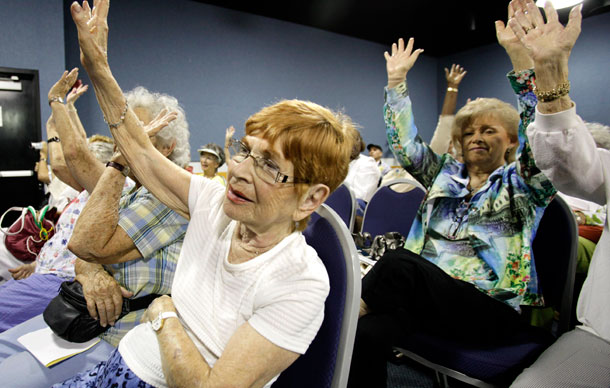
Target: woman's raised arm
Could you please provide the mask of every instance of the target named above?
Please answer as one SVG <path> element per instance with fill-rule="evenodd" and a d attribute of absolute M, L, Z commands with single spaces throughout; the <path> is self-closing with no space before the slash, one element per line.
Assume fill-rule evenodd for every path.
<path fill-rule="evenodd" d="M 107 17 L 109 6 L 109 0 L 95 0 L 93 9 L 90 9 L 88 2 L 84 1 L 82 7 L 75 1 L 71 6 L 71 13 L 77 28 L 81 54 L 81 61 L 89 75 L 105 120 L 108 124 L 116 143 L 138 180 L 163 203 L 180 214 L 188 217 L 188 197 L 191 174 L 173 163 L 157 150 L 150 141 L 142 123 L 128 105 L 122 91 L 109 67 L 106 48 L 108 32 Z"/>

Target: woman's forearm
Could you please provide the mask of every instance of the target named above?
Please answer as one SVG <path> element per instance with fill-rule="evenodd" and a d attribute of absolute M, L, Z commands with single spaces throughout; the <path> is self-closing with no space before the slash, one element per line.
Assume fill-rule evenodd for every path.
<path fill-rule="evenodd" d="M 67 109 L 71 120 L 77 130 L 77 131 L 85 140 L 87 139 L 87 135 L 83 125 L 78 114 L 77 110 L 74 105 L 75 104 L 67 104 Z"/>
<path fill-rule="evenodd" d="M 120 172 L 108 166 L 104 172 L 98 183 L 99 187 L 103 189 L 93 191 L 86 205 L 83 209 L 76 223 L 69 245 L 69 249 L 77 256 L 87 260 L 94 259 L 101 255 L 100 252 L 105 252 L 107 246 L 114 235 L 118 227 L 119 215 L 119 203 L 125 181 L 125 177 Z M 115 252 L 117 256 L 124 252 Z"/>
<path fill-rule="evenodd" d="M 58 102 L 51 103 L 55 125 L 55 129 L 61 141 L 56 144 L 61 144 L 62 157 L 66 164 L 73 179 L 90 193 L 92 192 L 103 170 L 103 165 L 89 152 L 86 141 L 78 132 L 74 126 L 68 114 L 66 106 Z"/>
<path fill-rule="evenodd" d="M 163 371 L 166 379 L 169 386 L 176 387 L 207 387 L 211 369 L 190 338 L 177 318 L 167 318 L 161 330 L 157 332 L 157 337 L 160 346 Z"/>
<path fill-rule="evenodd" d="M 568 69 L 567 58 L 556 58 L 556 60 L 543 60 L 535 62 L 536 76 L 536 87 L 538 92 L 550 92 L 554 91 L 559 93 L 561 88 L 565 86 L 568 82 Z M 573 105 L 568 93 L 550 101 L 544 101 L 540 98 L 538 108 L 541 113 L 547 114 L 558 113 L 570 109 Z"/>

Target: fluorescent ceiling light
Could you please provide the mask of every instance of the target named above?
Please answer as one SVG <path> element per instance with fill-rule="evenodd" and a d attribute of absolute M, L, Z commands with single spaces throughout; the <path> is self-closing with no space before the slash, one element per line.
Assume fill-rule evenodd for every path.
<path fill-rule="evenodd" d="M 560 9 L 574 6 L 583 2 L 583 0 L 553 0 L 555 1 L 551 1 L 555 9 Z M 536 2 L 536 6 L 543 8 L 546 2 L 546 0 L 537 0 Z"/>

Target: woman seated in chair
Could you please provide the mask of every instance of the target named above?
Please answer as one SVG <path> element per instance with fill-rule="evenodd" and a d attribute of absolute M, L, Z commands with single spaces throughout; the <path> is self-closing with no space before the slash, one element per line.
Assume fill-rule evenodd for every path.
<path fill-rule="evenodd" d="M 507 75 L 519 99 L 522 116 L 510 105 L 494 98 L 483 98 L 468 103 L 457 113 L 452 131 L 453 142 L 463 148 L 463 164 L 449 154 L 437 155 L 421 139 L 414 124 L 405 76 L 422 50 L 413 50 L 413 38 L 406 46 L 402 40 L 392 46 L 392 54 L 386 53 L 388 82 L 384 109 L 388 140 L 396 158 L 406 170 L 428 189 L 414 221 L 404 248 L 387 252 L 363 278 L 361 308 L 348 387 L 385 387 L 386 362 L 393 346 L 400 346 L 408 334 L 421 332 L 469 343 L 498 343 L 516 331 L 529 326 L 520 315 L 520 305 L 543 305 L 531 250 L 535 231 L 544 210 L 555 194 L 552 184 L 535 166 L 524 131 L 533 116 L 536 100 L 532 88 L 532 62 L 523 46 L 514 43 L 512 31 L 498 21 L 498 38 L 511 58 L 515 70 Z M 552 338 L 549 334 L 540 336 L 544 342 Z"/>
<path fill-rule="evenodd" d="M 247 120 L 244 139 L 231 141 L 227 188 L 168 163 L 155 151 L 142 126 L 126 103 L 120 88 L 112 76 L 105 54 L 105 30 L 108 0 L 97 2 L 92 15 L 75 2 L 70 9 L 78 29 L 83 62 L 95 87 L 102 110 L 118 146 L 142 184 L 169 206 L 190 219 L 174 280 L 171 297 L 162 297 L 153 301 L 146 313 L 151 323 L 138 325 L 125 336 L 109 359 L 90 371 L 65 382 L 65 386 L 108 386 L 129 381 L 130 386 L 221 386 L 268 387 L 280 373 L 305 352 L 318 331 L 324 316 L 324 303 L 329 291 L 329 281 L 324 265 L 302 235 L 310 215 L 346 177 L 352 143 L 349 134 L 353 126 L 348 119 L 314 103 L 296 100 L 284 101 L 262 109 Z M 171 113 L 157 119 L 162 123 L 172 120 Z"/>

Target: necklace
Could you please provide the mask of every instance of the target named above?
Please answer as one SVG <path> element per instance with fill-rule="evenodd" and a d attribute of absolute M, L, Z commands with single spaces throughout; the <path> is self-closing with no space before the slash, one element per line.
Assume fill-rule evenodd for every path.
<path fill-rule="evenodd" d="M 240 237 L 239 242 L 243 249 L 251 253 L 254 253 L 257 257 L 260 253 L 260 250 L 257 248 L 252 249 L 252 247 L 248 245 L 248 241 L 250 241 L 251 240 L 248 229 L 243 224 L 239 224 L 239 231 Z"/>

